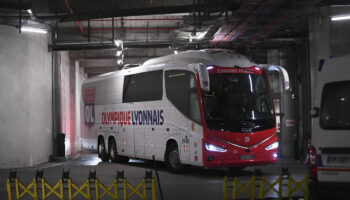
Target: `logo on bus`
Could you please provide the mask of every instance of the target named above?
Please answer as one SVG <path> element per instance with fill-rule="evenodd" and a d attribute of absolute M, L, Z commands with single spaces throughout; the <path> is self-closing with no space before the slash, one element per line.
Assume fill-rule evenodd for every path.
<path fill-rule="evenodd" d="M 85 124 L 89 126 L 92 126 L 95 122 L 95 110 L 94 106 L 95 102 L 95 88 L 86 88 L 84 91 L 83 95 L 84 107 L 84 114 Z"/>
<path fill-rule="evenodd" d="M 137 110 L 131 111 L 129 110 L 127 111 L 104 112 L 101 113 L 102 120 L 102 124 L 107 125 L 112 125 L 110 124 L 123 126 L 124 125 L 163 125 L 164 123 L 164 110 Z"/>

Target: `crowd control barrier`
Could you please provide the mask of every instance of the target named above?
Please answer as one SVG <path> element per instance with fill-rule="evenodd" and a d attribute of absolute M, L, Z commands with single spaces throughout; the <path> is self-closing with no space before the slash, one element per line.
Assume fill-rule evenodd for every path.
<path fill-rule="evenodd" d="M 122 200 L 135 199 L 135 195 L 139 199 L 145 200 L 149 199 L 152 200 L 156 200 L 156 182 L 152 175 L 152 171 L 146 171 L 145 176 L 140 183 L 135 186 L 130 183 L 128 179 L 124 175 L 124 171 L 117 171 L 117 175 L 109 186 L 104 184 L 96 177 L 96 171 L 90 172 L 88 177 L 82 185 L 76 184 L 69 175 L 69 171 L 62 171 L 62 177 L 54 184 L 49 184 L 43 175 L 43 171 L 37 170 L 35 178 L 27 185 L 21 182 L 17 175 L 17 171 L 10 171 L 10 175 L 7 181 L 7 187 L 8 199 L 11 200 L 15 199 L 19 200 L 23 198 L 37 200 L 41 199 L 46 200 L 54 198 L 55 199 L 65 200 L 67 199 L 72 200 L 77 198 L 91 200 L 102 200 L 103 198 L 107 199 Z"/>
<path fill-rule="evenodd" d="M 262 175 L 261 170 L 255 170 L 255 175 L 251 176 L 251 177 L 248 181 L 242 182 L 236 177 L 225 176 L 223 186 L 223 196 L 224 200 L 228 200 L 231 199 L 235 200 L 240 199 L 247 199 L 247 195 L 250 200 L 261 199 L 279 199 L 277 200 L 296 198 L 302 198 L 305 200 L 309 200 L 309 177 L 308 173 L 302 180 L 297 180 L 292 177 L 289 173 L 287 168 L 282 168 L 282 175 L 270 182 L 266 177 Z M 300 191 L 304 195 L 300 196 Z M 299 191 L 299 195 L 298 197 L 297 191 Z M 230 190 L 232 193 L 228 194 Z"/>

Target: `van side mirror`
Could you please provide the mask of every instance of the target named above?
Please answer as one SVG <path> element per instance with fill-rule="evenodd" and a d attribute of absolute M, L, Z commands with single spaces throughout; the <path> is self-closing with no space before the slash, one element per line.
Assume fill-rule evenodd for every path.
<path fill-rule="evenodd" d="M 208 92 L 210 91 L 210 84 L 209 73 L 207 69 L 207 66 L 203 64 L 199 64 L 198 69 L 199 76 L 200 86 L 203 91 Z"/>
<path fill-rule="evenodd" d="M 319 110 L 321 110 L 317 107 L 314 107 L 311 111 L 311 113 L 310 113 L 313 118 L 319 117 Z"/>

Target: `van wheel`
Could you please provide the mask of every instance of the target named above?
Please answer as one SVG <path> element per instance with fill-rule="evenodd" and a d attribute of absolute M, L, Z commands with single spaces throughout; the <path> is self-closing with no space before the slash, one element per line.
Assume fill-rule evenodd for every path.
<path fill-rule="evenodd" d="M 124 156 L 119 156 L 117 152 L 116 144 L 114 140 L 113 138 L 110 144 L 110 148 L 109 151 L 111 159 L 112 162 L 117 163 L 127 163 L 129 160 L 129 158 Z"/>
<path fill-rule="evenodd" d="M 165 157 L 166 168 L 167 167 L 171 172 L 176 173 L 182 173 L 184 169 L 184 167 L 181 163 L 180 161 L 179 152 L 177 144 L 173 143 L 169 145 L 168 146 L 166 150 Z"/>
<path fill-rule="evenodd" d="M 98 142 L 98 157 L 101 158 L 102 162 L 107 162 L 109 159 L 109 157 L 105 150 L 105 145 L 103 139 L 99 139 Z"/>

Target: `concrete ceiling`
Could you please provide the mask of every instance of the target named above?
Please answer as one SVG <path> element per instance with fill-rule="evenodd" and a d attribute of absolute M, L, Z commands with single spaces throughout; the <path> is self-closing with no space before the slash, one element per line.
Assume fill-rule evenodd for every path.
<path fill-rule="evenodd" d="M 86 72 L 93 75 L 118 69 L 116 61 L 116 52 L 113 40 L 118 39 L 124 41 L 124 64 L 136 64 L 141 63 L 150 58 L 169 54 L 175 50 L 179 50 L 214 47 L 237 49 L 241 51 L 264 48 L 274 48 L 278 46 L 299 42 L 301 38 L 306 36 L 308 27 L 307 16 L 309 8 L 321 2 L 314 0 L 177 0 L 106 0 L 102 1 L 88 0 L 56 0 L 52 1 L 38 0 L 1 0 L 0 5 L 0 23 L 15 26 L 40 26 L 44 24 L 53 31 L 55 36 L 50 46 L 51 50 L 69 50 L 72 59 L 81 61 L 80 67 L 84 67 Z M 26 9 L 32 9 L 33 15 L 29 14 Z"/>

